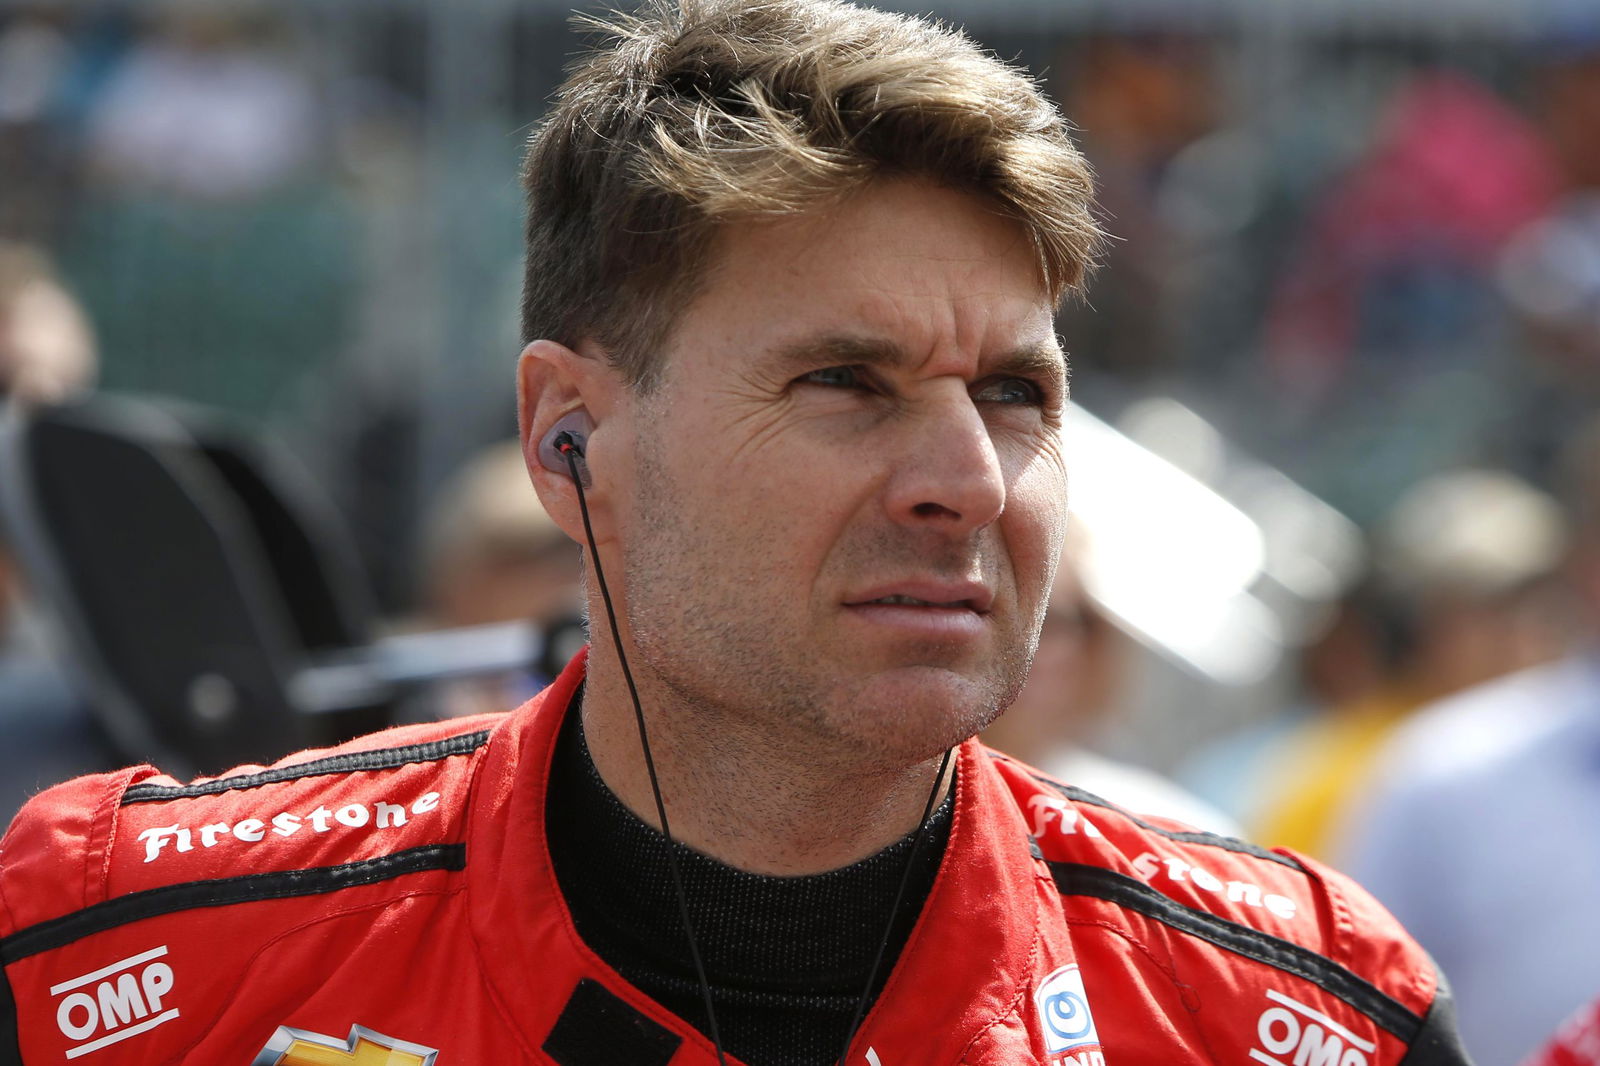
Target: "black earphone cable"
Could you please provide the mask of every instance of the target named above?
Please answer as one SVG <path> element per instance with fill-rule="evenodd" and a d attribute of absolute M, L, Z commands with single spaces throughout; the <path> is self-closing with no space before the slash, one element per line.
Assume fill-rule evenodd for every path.
<path fill-rule="evenodd" d="M 565 431 L 557 437 L 556 446 L 566 460 L 577 494 L 585 533 L 619 663 L 630 694 L 658 818 L 666 841 L 669 865 L 680 913 L 707 1015 L 709 1032 L 720 1066 L 727 1066 L 711 996 L 710 985 L 694 932 L 673 835 L 671 831 L 648 738 L 648 733 L 635 683 L 625 656 L 612 600 L 605 581 L 577 463 L 578 448 L 571 435 Z"/>
<path fill-rule="evenodd" d="M 944 754 L 916 831 L 875 957 L 861 998 L 858 1003 L 844 1042 L 838 1062 L 840 1066 L 845 1066 L 851 1045 L 864 1018 L 876 978 L 885 956 L 910 878 L 914 869 L 917 856 L 924 839 L 926 827 L 936 804 L 940 789 L 955 749 L 947 748 Z"/>
<path fill-rule="evenodd" d="M 658 780 L 642 708 L 620 636 L 613 603 L 604 577 L 577 462 L 583 455 L 580 444 L 570 432 L 563 431 L 555 436 L 555 447 L 565 459 L 575 487 L 585 534 L 619 663 L 629 691 L 659 822 L 667 844 L 668 860 L 678 906 L 708 1021 L 708 1029 L 720 1066 L 728 1066 L 718 1029 L 709 980 L 695 935 L 675 846 Z M 891 909 L 861 996 L 857 1004 L 838 1062 L 845 1066 L 850 1047 L 867 1011 L 877 974 L 883 962 L 923 838 L 955 749 L 946 749 L 914 835 Z"/>

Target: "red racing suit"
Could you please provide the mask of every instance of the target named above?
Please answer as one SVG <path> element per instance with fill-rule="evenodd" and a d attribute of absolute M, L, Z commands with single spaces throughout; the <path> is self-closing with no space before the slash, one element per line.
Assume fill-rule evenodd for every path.
<path fill-rule="evenodd" d="M 13 823 L 0 848 L 0 1063 L 229 1066 L 713 1066 L 716 1057 L 706 1038 L 624 981 L 577 937 L 558 889 L 544 837 L 545 786 L 560 721 L 582 676 L 582 656 L 549 689 L 512 714 L 401 728 L 185 786 L 146 767 L 71 781 L 35 797 Z M 849 1052 L 850 1066 L 1182 1066 L 1201 1063 L 1234 1066 L 1436 1066 L 1465 1063 L 1435 967 L 1390 916 L 1350 881 L 1308 860 L 1134 816 L 970 742 L 960 746 L 958 787 L 947 850 L 921 917 Z"/>

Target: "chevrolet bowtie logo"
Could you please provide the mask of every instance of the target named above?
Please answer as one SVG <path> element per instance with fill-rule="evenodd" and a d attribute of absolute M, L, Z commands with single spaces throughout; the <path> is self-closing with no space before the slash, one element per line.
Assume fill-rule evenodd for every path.
<path fill-rule="evenodd" d="M 391 1038 L 356 1024 L 351 1029 L 348 1038 L 343 1040 L 284 1026 L 279 1028 L 250 1066 L 434 1066 L 438 1050 Z"/>

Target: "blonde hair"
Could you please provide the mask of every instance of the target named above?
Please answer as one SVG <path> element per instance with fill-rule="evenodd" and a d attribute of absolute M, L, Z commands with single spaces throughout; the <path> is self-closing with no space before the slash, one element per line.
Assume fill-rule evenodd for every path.
<path fill-rule="evenodd" d="M 924 20 L 860 8 L 833 0 L 656 0 L 635 15 L 588 23 L 607 37 L 574 67 L 528 151 L 522 175 L 528 202 L 523 339 L 549 338 L 575 348 L 586 339 L 598 343 L 631 384 L 648 388 L 656 377 L 655 353 L 705 277 L 715 232 L 725 223 L 797 214 L 837 200 L 882 175 L 911 176 L 980 195 L 1027 230 L 1053 300 L 1081 287 L 1102 238 L 1091 211 L 1092 178 L 1063 118 L 1028 76 L 989 54 L 960 32 Z"/>

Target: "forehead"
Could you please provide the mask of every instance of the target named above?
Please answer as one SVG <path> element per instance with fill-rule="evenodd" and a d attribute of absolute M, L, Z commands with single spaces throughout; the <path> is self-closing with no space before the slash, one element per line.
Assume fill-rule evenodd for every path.
<path fill-rule="evenodd" d="M 1033 244 L 1021 224 L 1004 217 L 980 197 L 910 180 L 881 180 L 837 204 L 795 218 L 726 225 L 716 241 L 705 285 L 680 317 L 668 350 L 676 357 L 692 359 L 712 348 L 737 350 L 745 356 L 785 357 L 814 339 L 844 349 L 856 346 L 919 361 L 941 358 L 986 359 L 1024 349 L 1054 350 L 1053 307 Z"/>

